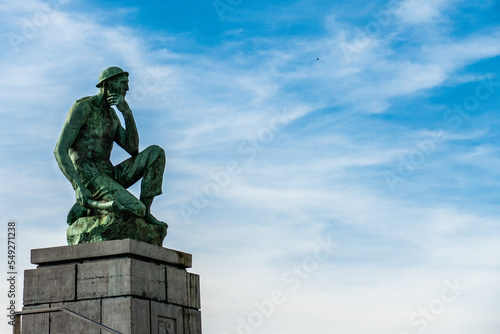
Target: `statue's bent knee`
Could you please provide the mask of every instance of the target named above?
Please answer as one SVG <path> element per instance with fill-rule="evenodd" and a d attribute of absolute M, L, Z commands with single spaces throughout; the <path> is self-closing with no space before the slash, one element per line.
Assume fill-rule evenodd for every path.
<path fill-rule="evenodd" d="M 149 157 L 154 161 L 158 161 L 158 162 L 163 164 L 164 165 L 166 161 L 166 155 L 164 149 L 157 145 L 151 145 L 144 150 L 148 152 Z"/>

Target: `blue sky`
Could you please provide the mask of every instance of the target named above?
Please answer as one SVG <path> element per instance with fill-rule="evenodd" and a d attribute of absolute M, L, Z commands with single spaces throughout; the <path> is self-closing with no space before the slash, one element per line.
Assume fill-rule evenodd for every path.
<path fill-rule="evenodd" d="M 421 0 L 377 1 L 274 1 L 222 0 L 217 2 L 36 0 L 0 2 L 0 69 L 3 79 L 0 83 L 0 221 L 18 221 L 20 269 L 34 268 L 29 262 L 29 249 L 65 245 L 65 217 L 75 198 L 71 186 L 58 169 L 52 153 L 67 112 L 76 99 L 95 94 L 97 78 L 103 69 L 116 64 L 130 72 L 131 89 L 127 97 L 139 127 L 141 149 L 156 143 L 166 149 L 168 159 L 163 195 L 154 201 L 153 212 L 171 226 L 163 246 L 194 254 L 193 272 L 201 274 L 203 331 L 210 334 L 340 333 L 407 334 L 419 333 L 498 334 L 500 297 L 499 207 L 500 121 L 500 1 Z M 112 160 L 119 163 L 127 155 L 116 147 Z"/>

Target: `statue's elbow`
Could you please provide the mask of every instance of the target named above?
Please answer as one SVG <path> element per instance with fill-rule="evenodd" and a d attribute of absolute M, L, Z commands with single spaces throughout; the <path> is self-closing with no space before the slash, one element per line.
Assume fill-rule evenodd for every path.
<path fill-rule="evenodd" d="M 54 149 L 53 153 L 57 160 L 58 156 L 60 156 L 60 145 L 61 144 L 57 143 Z"/>
<path fill-rule="evenodd" d="M 135 156 L 139 154 L 139 146 L 137 142 L 134 142 L 130 147 L 129 153 L 133 156 Z"/>
<path fill-rule="evenodd" d="M 55 158 L 58 162 L 60 161 L 62 156 L 64 155 L 66 151 L 60 144 L 61 143 L 57 143 L 54 150 L 53 155 L 54 153 Z"/>

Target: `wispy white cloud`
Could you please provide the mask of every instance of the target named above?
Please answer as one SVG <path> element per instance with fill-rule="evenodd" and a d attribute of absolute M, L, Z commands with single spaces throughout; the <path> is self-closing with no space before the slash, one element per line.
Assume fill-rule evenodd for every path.
<path fill-rule="evenodd" d="M 396 11 L 397 15 L 406 23 L 416 24 L 425 23 L 429 23 L 441 18 L 444 10 L 460 1 L 455 0 L 438 0 L 434 1 L 426 0 L 421 1 L 413 0 L 405 0 L 400 2 L 399 6 Z"/>
<path fill-rule="evenodd" d="M 28 225 L 21 230 L 25 245 L 44 247 L 64 244 L 65 214 L 75 199 L 71 187 L 53 163 L 52 151 L 67 111 L 75 99 L 96 93 L 95 85 L 99 71 L 110 65 L 119 65 L 130 71 L 131 90 L 128 96 L 139 126 L 141 145 L 159 144 L 167 149 L 168 162 L 164 195 L 156 200 L 152 210 L 170 223 L 170 230 L 165 246 L 195 253 L 195 272 L 202 274 L 204 325 L 206 331 L 235 333 L 238 317 L 246 317 L 254 309 L 253 302 L 263 300 L 276 287 L 285 290 L 287 299 L 259 331 L 263 333 L 329 333 L 333 330 L 349 333 L 384 333 L 415 329 L 408 324 L 408 317 L 435 298 L 445 279 L 461 278 L 470 288 L 470 295 L 452 305 L 440 321 L 454 327 L 456 334 L 467 334 L 466 322 L 481 319 L 492 325 L 496 303 L 485 296 L 498 291 L 494 283 L 499 260 L 495 253 L 496 214 L 475 208 L 475 200 L 463 207 L 449 199 L 458 195 L 438 188 L 444 184 L 471 184 L 452 167 L 475 163 L 479 169 L 493 173 L 498 149 L 491 143 L 467 145 L 469 141 L 480 141 L 495 131 L 479 126 L 448 133 L 447 139 L 415 174 L 405 180 L 405 192 L 393 194 L 384 182 L 383 171 L 415 148 L 415 142 L 444 127 L 441 118 L 417 124 L 391 121 L 405 111 L 393 110 L 394 99 L 413 101 L 416 94 L 477 81 L 478 75 L 465 73 L 466 66 L 500 55 L 498 29 L 472 32 L 466 37 L 455 38 L 439 28 L 427 42 L 419 34 L 409 49 L 396 47 L 408 39 L 408 26 L 441 20 L 450 1 L 424 2 L 405 1 L 388 31 L 367 38 L 363 48 L 354 42 L 357 26 L 336 16 L 326 19 L 324 36 L 269 37 L 223 42 L 215 48 L 195 46 L 204 52 L 172 51 L 167 45 L 187 45 L 183 37 L 119 26 L 108 26 L 102 18 L 55 8 L 48 22 L 16 52 L 5 41 L 0 73 L 6 79 L 0 85 L 2 181 L 0 212 Z M 329 234 L 340 246 L 338 252 L 318 266 L 317 271 L 295 292 L 282 279 L 283 273 L 312 255 L 317 237 Z M 223 170 L 229 161 L 237 161 L 243 170 L 186 225 L 177 204 L 192 204 L 194 191 L 213 181 L 210 174 Z M 39 1 L 17 3 L 12 1 L 1 4 L 12 14 L 3 24 L 9 32 L 22 33 L 23 19 L 38 9 Z M 262 130 L 270 128 L 275 114 L 287 116 L 283 126 L 269 141 L 257 141 Z M 238 150 L 240 144 L 249 147 L 249 139 L 261 146 L 254 159 Z M 358 51 L 349 61 L 339 45 L 347 43 Z M 245 35 L 245 29 L 235 30 L 232 35 Z M 438 321 L 429 333 L 439 333 Z M 292 320 L 308 318 L 310 322 Z"/>

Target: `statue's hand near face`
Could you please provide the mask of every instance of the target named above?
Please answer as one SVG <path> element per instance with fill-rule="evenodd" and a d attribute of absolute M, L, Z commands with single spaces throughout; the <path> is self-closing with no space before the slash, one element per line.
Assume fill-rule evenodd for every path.
<path fill-rule="evenodd" d="M 117 107 L 119 111 L 123 112 L 129 109 L 128 103 L 126 101 L 124 95 L 116 93 L 109 93 L 107 99 L 107 101 L 109 105 L 113 106 L 113 105 Z"/>

